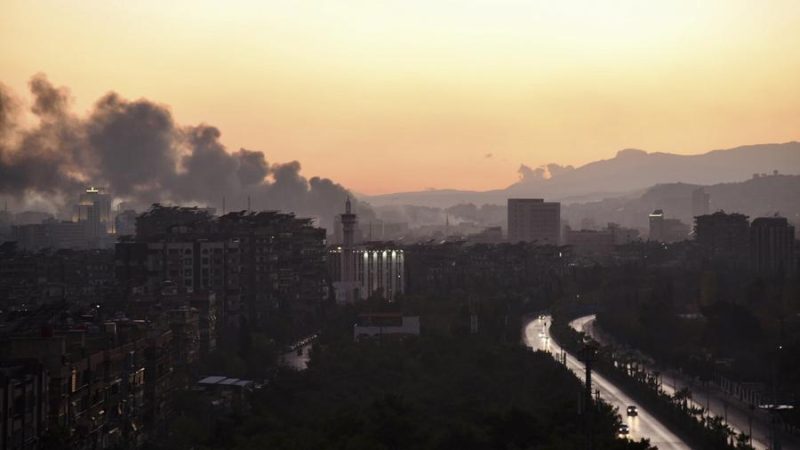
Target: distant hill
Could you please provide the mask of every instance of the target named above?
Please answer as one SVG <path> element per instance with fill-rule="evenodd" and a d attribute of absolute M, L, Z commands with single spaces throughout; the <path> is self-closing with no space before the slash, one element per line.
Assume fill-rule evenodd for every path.
<path fill-rule="evenodd" d="M 574 227 L 579 227 L 583 218 L 591 218 L 599 226 L 604 226 L 608 221 L 645 229 L 648 227 L 648 214 L 655 209 L 663 209 L 667 217 L 679 219 L 688 224 L 693 222 L 691 206 L 692 191 L 701 186 L 695 184 L 679 183 L 657 185 L 644 191 L 641 195 L 610 198 L 598 201 L 565 205 L 562 211 L 562 218 Z M 752 218 L 777 214 L 786 217 L 795 224 L 800 224 L 800 175 L 771 175 L 761 176 L 737 183 L 721 183 L 703 187 L 710 196 L 710 212 L 721 210 L 744 213 Z"/>
<path fill-rule="evenodd" d="M 784 174 L 800 174 L 800 142 L 791 142 L 780 144 L 749 145 L 725 150 L 716 150 L 698 155 L 681 155 L 665 153 L 650 153 L 635 149 L 620 150 L 614 158 L 593 162 L 576 168 L 551 164 L 543 168 L 532 169 L 523 166 L 520 171 L 522 180 L 506 188 L 488 191 L 434 190 L 369 196 L 362 198 L 374 205 L 399 205 L 406 204 L 441 207 L 470 202 L 478 204 L 488 203 L 503 204 L 508 197 L 538 197 L 570 203 L 583 202 L 627 195 L 635 195 L 656 184 L 683 183 L 694 185 L 708 185 L 745 180 L 757 173 L 772 173 L 775 169 Z"/>

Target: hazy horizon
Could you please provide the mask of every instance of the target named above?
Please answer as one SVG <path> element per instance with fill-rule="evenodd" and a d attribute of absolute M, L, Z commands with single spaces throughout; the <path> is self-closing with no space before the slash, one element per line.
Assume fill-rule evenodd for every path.
<path fill-rule="evenodd" d="M 130 99 L 144 98 L 166 107 L 180 124 L 210 124 L 221 131 L 220 141 L 230 153 L 242 148 L 264 151 L 269 162 L 301 161 L 305 177 L 325 176 L 353 191 L 369 195 L 440 188 L 479 190 L 503 188 L 517 181 L 519 165 L 534 167 L 549 163 L 575 166 L 613 157 L 619 149 L 638 148 L 651 152 L 694 154 L 743 145 L 798 140 L 800 89 L 795 74 L 800 73 L 800 29 L 792 26 L 800 17 L 800 3 L 775 0 L 756 4 L 743 1 L 687 2 L 653 5 L 630 1 L 607 4 L 576 0 L 562 4 L 539 2 L 362 2 L 353 0 L 328 4 L 239 2 L 223 5 L 210 2 L 88 2 L 32 4 L 10 0 L 0 21 L 0 40 L 26 43 L 0 49 L 3 82 L 30 107 L 26 86 L 32 75 L 42 72 L 57 86 L 67 86 L 79 117 L 110 90 Z"/>

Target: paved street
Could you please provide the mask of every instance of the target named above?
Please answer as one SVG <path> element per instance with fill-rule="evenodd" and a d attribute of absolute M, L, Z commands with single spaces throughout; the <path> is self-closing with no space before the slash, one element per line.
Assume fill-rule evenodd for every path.
<path fill-rule="evenodd" d="M 600 391 L 601 398 L 618 408 L 623 415 L 623 422 L 628 424 L 630 428 L 630 438 L 635 440 L 646 438 L 661 450 L 684 449 L 691 448 L 642 407 L 638 407 L 639 413 L 638 417 L 627 417 L 625 413 L 627 406 L 637 404 L 613 384 L 595 372 L 592 377 L 593 381 L 593 389 Z M 536 350 L 543 350 L 555 355 L 560 354 L 562 350 L 552 338 L 549 331 L 550 317 L 546 316 L 542 319 L 535 319 L 528 324 L 525 329 L 525 344 Z M 584 365 L 573 355 L 567 353 L 567 367 L 572 371 L 582 380 L 584 379 Z"/>
<path fill-rule="evenodd" d="M 749 434 L 751 424 L 753 437 L 752 445 L 757 450 L 767 450 L 769 446 L 769 415 L 762 411 L 751 412 L 747 406 L 743 404 L 735 397 L 731 397 L 716 388 L 707 389 L 683 374 L 673 370 L 665 370 L 650 366 L 645 366 L 648 371 L 660 371 L 662 375 L 662 389 L 670 395 L 683 388 L 688 388 L 692 393 L 692 406 L 707 408 L 713 416 L 726 418 L 728 423 L 737 433 L 743 431 Z M 587 334 L 603 345 L 607 345 L 611 343 L 609 338 L 597 327 L 594 315 L 582 317 L 571 322 L 570 326 L 576 330 Z M 795 439 L 784 437 L 782 444 L 784 450 L 798 450 L 800 447 Z"/>

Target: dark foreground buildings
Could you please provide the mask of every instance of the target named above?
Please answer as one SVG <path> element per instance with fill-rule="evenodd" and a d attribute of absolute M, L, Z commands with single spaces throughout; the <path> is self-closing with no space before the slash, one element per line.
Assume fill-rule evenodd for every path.
<path fill-rule="evenodd" d="M 214 291 L 217 297 L 219 322 L 224 329 L 237 328 L 242 320 L 247 320 L 252 327 L 263 328 L 278 314 L 292 318 L 299 334 L 303 326 L 313 326 L 321 304 L 327 298 L 325 230 L 314 226 L 311 220 L 276 212 L 233 212 L 217 218 L 198 208 L 165 207 L 156 205 L 137 219 L 137 233 L 133 240 L 116 244 L 116 276 L 129 296 L 158 293 L 166 282 L 179 292 Z"/>
<path fill-rule="evenodd" d="M 9 242 L 0 246 L 0 449 L 82 449 L 139 448 L 146 442 L 161 439 L 174 416 L 176 396 L 201 380 L 200 362 L 223 343 L 233 349 L 254 331 L 280 342 L 319 328 L 320 308 L 328 296 L 325 230 L 315 227 L 310 220 L 275 212 L 235 212 L 218 218 L 199 208 L 164 207 L 156 205 L 137 220 L 137 234 L 118 243 L 114 250 L 44 250 L 30 253 Z"/>
<path fill-rule="evenodd" d="M 756 219 L 751 223 L 749 240 L 750 252 L 750 258 L 753 270 L 758 274 L 764 276 L 791 276 L 797 272 L 797 259 L 795 247 L 795 228 L 789 224 L 786 218 L 780 217 L 761 217 Z"/>

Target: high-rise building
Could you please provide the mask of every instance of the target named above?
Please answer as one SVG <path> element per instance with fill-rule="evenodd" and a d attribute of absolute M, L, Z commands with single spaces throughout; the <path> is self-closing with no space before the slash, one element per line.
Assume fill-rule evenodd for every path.
<path fill-rule="evenodd" d="M 698 188 L 692 191 L 692 216 L 694 217 L 708 214 L 710 210 L 710 195 L 706 192 L 704 188 Z"/>
<path fill-rule="evenodd" d="M 99 247 L 104 243 L 87 239 L 85 226 L 79 223 L 49 219 L 42 223 L 22 225 L 12 227 L 12 238 L 18 242 L 20 248 L 29 251 L 36 251 L 48 248 L 57 249 L 82 249 Z"/>
<path fill-rule="evenodd" d="M 542 199 L 508 199 L 508 239 L 510 243 L 531 242 L 542 245 L 558 245 L 560 241 L 561 220 L 560 215 L 561 210 L 559 202 L 546 202 Z"/>
<path fill-rule="evenodd" d="M 94 187 L 89 187 L 85 192 L 80 195 L 77 207 L 77 218 L 76 222 L 84 224 L 86 231 L 86 236 L 91 240 L 103 240 L 112 230 L 113 222 L 111 218 L 111 195 L 104 193 L 101 189 Z"/>
<path fill-rule="evenodd" d="M 760 217 L 753 220 L 750 229 L 750 250 L 751 266 L 756 273 L 766 276 L 785 275 L 791 276 L 795 275 L 797 261 L 795 255 L 795 228 L 788 223 L 787 218 L 779 217 Z"/>
<path fill-rule="evenodd" d="M 138 218 L 135 241 L 118 243 L 117 274 L 137 278 L 132 280 L 120 279 L 120 283 L 133 291 L 139 285 L 144 292 L 152 294 L 160 291 L 166 282 L 173 284 L 179 292 L 212 291 L 217 297 L 217 321 L 224 327 L 234 327 L 242 317 L 255 327 L 266 328 L 282 317 L 284 321 L 290 316 L 297 333 L 304 327 L 313 327 L 322 303 L 327 296 L 325 253 L 325 230 L 314 227 L 311 220 L 271 211 L 230 213 L 216 218 L 203 209 L 155 206 Z M 139 248 L 120 248 L 132 245 Z"/>
<path fill-rule="evenodd" d="M 352 303 L 359 297 L 358 284 L 356 281 L 355 252 L 355 233 L 358 222 L 357 215 L 353 213 L 350 199 L 348 198 L 345 205 L 345 212 L 338 216 L 340 229 L 342 234 L 341 239 L 341 246 L 337 247 L 332 257 L 338 260 L 336 265 L 338 268 L 337 274 L 334 278 L 333 285 L 335 298 L 338 303 Z"/>
<path fill-rule="evenodd" d="M 713 257 L 725 257 L 733 262 L 746 258 L 749 240 L 749 224 L 747 215 L 736 213 L 727 214 L 723 210 L 714 213 L 695 217 L 695 240 L 707 255 Z"/>

